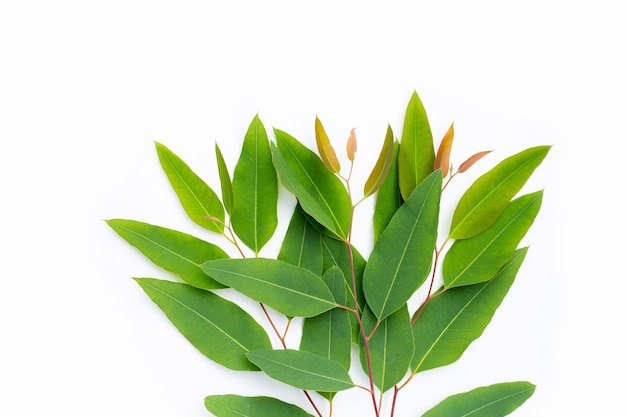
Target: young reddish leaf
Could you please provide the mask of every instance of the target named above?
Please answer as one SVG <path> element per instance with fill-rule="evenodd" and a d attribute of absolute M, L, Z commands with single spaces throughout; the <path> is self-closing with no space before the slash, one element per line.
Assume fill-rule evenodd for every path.
<path fill-rule="evenodd" d="M 459 166 L 458 173 L 462 173 L 466 171 L 472 166 L 479 160 L 483 157 L 493 151 L 489 150 L 489 151 L 485 151 L 479 152 L 473 155 L 465 161 Z"/>
<path fill-rule="evenodd" d="M 356 141 L 355 128 L 353 128 L 348 139 L 346 148 L 348 157 L 351 161 L 353 161 L 357 150 L 357 145 Z"/>
<path fill-rule="evenodd" d="M 378 159 L 364 187 L 364 196 L 366 197 L 376 192 L 382 185 L 386 178 L 393 161 L 394 147 L 394 142 L 393 133 L 391 127 L 388 125 L 386 136 Z"/>
<path fill-rule="evenodd" d="M 447 132 L 444 136 L 441 142 L 436 155 L 434 166 L 434 170 L 441 169 L 442 171 L 442 175 L 445 179 L 449 171 L 450 165 L 450 156 L 454 135 L 454 124 L 451 125 Z"/>
<path fill-rule="evenodd" d="M 340 169 L 340 164 L 333 148 L 322 124 L 318 117 L 316 115 L 315 124 L 315 132 L 318 151 L 321 159 L 326 167 L 333 173 L 339 173 Z"/>

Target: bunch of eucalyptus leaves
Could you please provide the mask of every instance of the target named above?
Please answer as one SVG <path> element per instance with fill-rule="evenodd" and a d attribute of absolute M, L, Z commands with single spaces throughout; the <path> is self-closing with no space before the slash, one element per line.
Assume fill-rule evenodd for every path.
<path fill-rule="evenodd" d="M 113 219 L 106 222 L 124 239 L 159 266 L 181 279 L 135 278 L 138 284 L 174 325 L 204 356 L 234 371 L 259 371 L 302 392 L 311 407 L 307 410 L 274 397 L 213 394 L 203 400 L 208 411 L 218 417 L 332 417 L 333 398 L 345 390 L 360 389 L 374 416 L 382 416 L 384 399 L 392 417 L 402 391 L 417 373 L 454 363 L 483 332 L 514 281 L 528 250 L 518 247 L 541 208 L 542 191 L 517 195 L 549 151 L 549 146 L 530 147 L 504 159 L 473 182 L 456 204 L 447 236 L 438 236 L 441 194 L 451 180 L 471 167 L 488 152 L 474 153 L 454 170 L 450 161 L 454 132 L 452 125 L 436 150 L 423 103 L 415 92 L 409 101 L 399 141 L 389 126 L 377 161 L 357 201 L 349 183 L 358 142 L 353 128 L 345 145 L 350 173 L 342 175 L 339 159 L 319 118 L 315 119 L 316 154 L 286 132 L 274 128 L 272 141 L 258 116 L 252 118 L 232 178 L 218 145 L 215 150 L 222 198 L 166 145 L 155 143 L 160 163 L 189 218 L 200 226 L 225 237 L 241 256 L 234 258 L 215 244 L 172 229 L 133 220 Z M 533 395 L 535 385 L 524 381 L 496 383 L 449 397 L 421 415 L 425 417 L 506 416 Z M 297 200 L 276 260 L 259 257 L 259 252 L 276 232 L 279 188 L 282 184 Z M 376 198 L 373 219 L 357 227 L 373 227 L 374 245 L 366 259 L 351 241 L 356 207 L 367 198 Z M 261 323 L 241 306 L 219 294 L 228 287 L 257 302 L 266 319 Z M 290 330 L 299 334 L 299 345 L 289 346 L 287 335 Z M 351 356 L 357 352 L 361 369 L 351 369 Z M 362 372 L 365 385 L 354 382 L 356 372 Z M 284 328 L 278 329 L 276 315 L 283 315 Z M 420 288 L 425 295 L 415 303 Z M 300 327 L 290 326 L 296 317 Z"/>

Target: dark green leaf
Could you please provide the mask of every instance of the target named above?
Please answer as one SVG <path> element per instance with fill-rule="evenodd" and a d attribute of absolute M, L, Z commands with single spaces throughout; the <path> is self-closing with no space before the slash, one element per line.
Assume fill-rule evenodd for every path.
<path fill-rule="evenodd" d="M 394 153 L 394 139 L 391 127 L 388 125 L 386 136 L 378 159 L 364 187 L 364 196 L 366 197 L 378 191 L 384 182 L 388 174 L 393 161 Z"/>
<path fill-rule="evenodd" d="M 181 232 L 132 220 L 116 219 L 107 220 L 108 225 L 123 238 L 157 265 L 175 274 L 195 287 L 206 289 L 215 289 L 224 287 L 204 273 L 201 268 L 202 263 L 209 260 L 228 258 L 227 254 L 217 246 Z"/>
<path fill-rule="evenodd" d="M 158 306 L 185 337 L 202 353 L 217 363 L 234 370 L 259 370 L 245 357 L 246 353 L 252 349 L 271 349 L 271 344 L 267 335 L 263 329 L 249 314 L 232 302 L 225 300 L 211 292 L 198 289 L 182 283 L 178 283 L 148 278 L 135 279 L 146 293 Z"/>
<path fill-rule="evenodd" d="M 233 183 L 233 190 L 235 199 L 232 216 L 232 226 L 242 242 L 257 254 L 272 236 L 277 226 L 277 209 L 278 187 L 276 172 L 273 166 L 271 153 L 267 134 L 263 125 L 259 118 L 255 116 L 249 127 L 244 139 L 242 150 L 234 172 Z"/>
<path fill-rule="evenodd" d="M 432 134 L 424 106 L 416 92 L 414 92 L 407 107 L 400 146 L 399 153 L 399 181 L 402 196 L 406 201 L 418 184 L 433 172 L 435 156 Z"/>
<path fill-rule="evenodd" d="M 300 389 L 328 392 L 336 392 L 355 387 L 348 372 L 341 364 L 316 354 L 308 352 L 287 349 L 285 350 L 252 350 L 247 355 L 250 361 L 257 365 L 262 371 L 272 378 Z"/>
<path fill-rule="evenodd" d="M 284 239 L 277 259 L 308 269 L 318 275 L 322 275 L 323 269 L 323 260 L 322 237 L 321 233 L 308 221 L 299 203 L 295 208 Z"/>
<path fill-rule="evenodd" d="M 509 415 L 531 397 L 535 389 L 535 385 L 524 381 L 500 383 L 489 386 L 477 388 L 468 392 L 454 395 L 449 397 L 421 416 L 423 417 L 503 417 Z"/>
<path fill-rule="evenodd" d="M 157 142 L 155 144 L 161 165 L 181 203 L 183 208 L 192 221 L 207 229 L 221 234 L 223 230 L 224 214 L 224 209 L 218 197 L 212 189 L 197 175 L 191 170 L 187 164 L 165 146 Z M 211 220 L 211 218 L 219 219 L 219 221 Z"/>
<path fill-rule="evenodd" d="M 449 289 L 438 296 L 431 299 L 413 325 L 413 332 L 415 340 L 415 352 L 411 365 L 412 372 L 415 373 L 451 364 L 460 358 L 470 344 L 481 335 L 491 320 L 496 310 L 503 300 L 511 286 L 527 252 L 527 247 L 515 252 L 513 256 L 500 270 L 493 279 L 485 283 Z"/>
<path fill-rule="evenodd" d="M 474 284 L 489 280 L 511 256 L 532 224 L 540 209 L 543 192 L 539 191 L 519 197 L 511 202 L 493 225 L 481 234 L 465 240 L 457 240 L 447 253 L 443 262 L 442 271 L 445 288 Z"/>
<path fill-rule="evenodd" d="M 527 149 L 505 159 L 474 182 L 461 198 L 454 212 L 450 229 L 450 238 L 465 239 L 475 236 L 490 227 L 502 213 L 510 201 L 521 189 L 531 175 L 543 160 L 549 151 L 550 146 L 540 146 Z"/>
<path fill-rule="evenodd" d="M 388 175 L 377 194 L 374 214 L 373 215 L 374 241 L 376 243 L 391 219 L 403 202 L 400 194 L 400 190 L 398 180 L 398 164 L 397 160 L 398 156 L 399 142 L 394 142 L 394 152 L 391 166 Z"/>
<path fill-rule="evenodd" d="M 430 270 L 436 241 L 442 180 L 441 172 L 439 169 L 421 183 L 405 203 L 399 208 L 373 249 L 363 275 L 363 289 L 367 303 L 378 318 L 382 319 L 404 305 L 418 287 L 424 282 Z"/>
<path fill-rule="evenodd" d="M 330 291 L 319 276 L 306 269 L 279 260 L 259 258 L 248 258 L 244 259 L 230 259 L 210 261 L 203 264 L 202 268 L 204 272 L 219 282 L 236 290 L 247 296 L 289 316 L 311 317 L 329 310 L 337 305 Z"/>
<path fill-rule="evenodd" d="M 234 203 L 234 195 L 232 183 L 230 177 L 226 163 L 219 147 L 216 142 L 215 149 L 216 157 L 221 188 L 223 202 L 227 213 L 231 216 Z"/>
<path fill-rule="evenodd" d="M 217 417 L 313 417 L 302 409 L 296 406 L 271 397 L 245 397 L 237 395 L 212 395 L 205 398 L 205 405 L 208 411 Z"/>

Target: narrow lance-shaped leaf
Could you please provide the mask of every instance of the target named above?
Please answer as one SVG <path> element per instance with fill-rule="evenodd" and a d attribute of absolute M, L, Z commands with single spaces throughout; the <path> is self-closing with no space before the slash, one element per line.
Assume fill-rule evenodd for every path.
<path fill-rule="evenodd" d="M 524 381 L 501 383 L 478 388 L 467 392 L 451 396 L 446 399 L 427 412 L 422 415 L 422 417 L 465 417 L 469 416 L 484 417 L 503 417 L 509 415 L 526 401 L 534 393 L 535 387 L 532 383 Z"/>
<path fill-rule="evenodd" d="M 485 151 L 479 152 L 471 156 L 460 165 L 457 171 L 459 173 L 463 173 L 465 172 L 481 159 L 488 154 L 492 152 L 490 149 L 489 151 Z"/>
<path fill-rule="evenodd" d="M 393 216 L 402 204 L 403 201 L 400 192 L 398 180 L 398 156 L 399 142 L 395 141 L 394 146 L 394 151 L 392 159 L 392 163 L 387 176 L 377 194 L 375 208 L 373 216 L 374 242 L 377 242 L 380 236 Z"/>
<path fill-rule="evenodd" d="M 454 125 L 452 124 L 444 136 L 441 142 L 436 155 L 434 166 L 434 170 L 441 169 L 442 171 L 442 176 L 445 178 L 448 174 L 450 166 L 450 155 L 452 147 L 454 135 Z"/>
<path fill-rule="evenodd" d="M 206 275 L 201 268 L 201 264 L 207 260 L 228 258 L 227 254 L 218 246 L 181 232 L 132 220 L 116 219 L 107 220 L 107 224 L 129 243 L 136 248 L 154 263 L 168 271 L 174 273 L 190 284 L 198 288 L 209 289 L 223 288 L 224 286 Z"/>
<path fill-rule="evenodd" d="M 315 124 L 315 133 L 318 152 L 323 163 L 332 173 L 340 173 L 340 164 L 336 154 L 331 144 L 328 136 L 319 118 L 316 115 Z"/>
<path fill-rule="evenodd" d="M 418 184 L 428 176 L 433 171 L 435 156 L 431 129 L 429 123 L 424 107 L 418 95 L 414 92 L 408 104 L 405 117 L 399 152 L 399 180 L 402 197 L 407 200 Z"/>
<path fill-rule="evenodd" d="M 157 142 L 155 144 L 161 166 L 166 174 L 183 208 L 192 221 L 209 230 L 219 233 L 223 233 L 224 209 L 218 197 L 215 193 L 198 175 L 194 173 L 186 163 L 164 145 Z"/>
<path fill-rule="evenodd" d="M 549 151 L 550 146 L 538 146 L 527 149 L 505 159 L 474 182 L 461 198 L 454 212 L 450 228 L 450 237 L 456 239 L 465 239 L 475 236 L 485 230 L 494 223 L 511 200 L 521 189 L 531 175 L 543 160 Z"/>
<path fill-rule="evenodd" d="M 183 283 L 178 283 L 148 278 L 139 278 L 135 280 L 147 294 L 186 338 L 203 354 L 214 361 L 228 368 L 235 370 L 259 370 L 245 356 L 251 349 L 268 349 L 272 347 L 267 335 L 261 326 L 246 312 L 235 304 L 216 295 L 211 292 L 198 289 Z"/>
<path fill-rule="evenodd" d="M 480 337 L 508 292 L 524 259 L 527 252 L 527 247 L 516 251 L 512 257 L 500 270 L 492 280 L 483 283 L 450 289 L 431 299 L 413 325 L 413 331 L 415 342 L 415 353 L 411 363 L 411 369 L 414 374 L 423 371 L 451 364 L 458 360 L 472 342 Z"/>
<path fill-rule="evenodd" d="M 532 224 L 540 209 L 543 192 L 540 191 L 522 196 L 512 201 L 493 225 L 482 233 L 472 238 L 463 240 L 457 240 L 452 246 L 445 256 L 442 267 L 443 282 L 446 288 L 473 284 L 489 280 L 511 256 Z"/>
<path fill-rule="evenodd" d="M 317 275 L 322 275 L 323 269 L 323 259 L 322 236 L 320 232 L 308 221 L 300 205 L 298 203 L 295 208 L 279 253 L 277 259 L 295 265 L 308 269 Z"/>
<path fill-rule="evenodd" d="M 290 404 L 274 398 L 262 396 L 252 397 L 247 397 L 236 395 L 228 394 L 226 395 L 215 395 L 207 396 L 204 401 L 206 409 L 217 417 L 314 417 L 297 406 Z"/>
<path fill-rule="evenodd" d="M 244 244 L 258 254 L 260 250 L 272 236 L 277 226 L 277 211 L 278 185 L 276 173 L 273 165 L 269 142 L 266 131 L 259 117 L 255 116 L 251 123 L 245 136 L 241 153 L 235 169 L 233 178 L 234 204 L 232 216 L 232 222 L 233 228 Z"/>
<path fill-rule="evenodd" d="M 363 290 L 368 304 L 376 316 L 380 320 L 392 313 L 405 304 L 414 292 L 425 280 L 431 268 L 434 250 L 436 241 L 442 180 L 441 172 L 439 169 L 422 182 L 396 213 L 374 247 L 371 254 L 363 275 Z"/>
<path fill-rule="evenodd" d="M 371 173 L 364 186 L 364 196 L 366 197 L 378 191 L 384 182 L 388 174 L 393 161 L 394 151 L 394 139 L 392 130 L 390 126 L 388 126 L 386 136 L 380 153 L 377 161 Z"/>
<path fill-rule="evenodd" d="M 311 317 L 329 310 L 337 305 L 330 291 L 319 276 L 306 269 L 279 260 L 259 258 L 246 258 L 244 259 L 230 259 L 210 261 L 202 265 L 203 271 L 219 282 L 238 291 L 247 296 L 289 316 Z"/>
<path fill-rule="evenodd" d="M 347 238 L 352 208 L 349 196 L 340 179 L 327 169 L 317 155 L 285 132 L 275 129 L 277 147 L 272 148 L 275 166 L 283 185 L 297 197 L 303 209 L 318 222 L 341 238 Z"/>
<path fill-rule="evenodd" d="M 233 207 L 234 201 L 233 189 L 232 184 L 226 163 L 224 159 L 220 149 L 217 143 L 215 145 L 215 151 L 220 181 L 222 196 L 223 203 L 227 213 L 231 216 Z"/>
<path fill-rule="evenodd" d="M 257 365 L 262 371 L 272 378 L 300 389 L 328 392 L 336 392 L 352 388 L 354 385 L 347 370 L 340 364 L 317 354 L 296 350 L 287 349 L 283 350 L 252 350 L 247 355 L 250 361 Z"/>

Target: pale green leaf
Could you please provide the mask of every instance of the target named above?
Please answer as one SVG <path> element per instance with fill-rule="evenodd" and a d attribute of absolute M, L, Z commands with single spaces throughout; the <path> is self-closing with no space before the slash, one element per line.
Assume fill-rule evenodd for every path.
<path fill-rule="evenodd" d="M 550 146 L 537 146 L 522 151 L 505 159 L 474 182 L 461 198 L 454 212 L 450 228 L 450 238 L 463 239 L 472 237 L 484 231 L 494 223 L 504 210 L 513 197 L 518 193 L 531 175 L 540 164 L 548 153 Z"/>
<path fill-rule="evenodd" d="M 464 393 L 454 395 L 449 397 L 421 416 L 423 417 L 503 417 L 509 415 L 531 397 L 535 389 L 535 385 L 525 381 L 501 383 L 478 388 Z"/>
<path fill-rule="evenodd" d="M 234 172 L 233 180 L 234 204 L 231 221 L 235 231 L 244 244 L 258 254 L 260 250 L 272 236 L 277 226 L 277 211 L 278 185 L 276 173 L 273 165 L 269 142 L 266 131 L 259 117 L 255 116 L 249 127 L 244 139 L 242 150 Z"/>
<path fill-rule="evenodd" d="M 270 377 L 299 389 L 329 392 L 336 392 L 352 388 L 354 385 L 347 370 L 340 364 L 322 356 L 309 352 L 288 349 L 280 350 L 259 350 L 251 350 L 247 355 L 249 359 Z"/>
<path fill-rule="evenodd" d="M 446 254 L 442 266 L 442 274 L 445 288 L 474 284 L 489 280 L 511 256 L 531 226 L 540 209 L 543 192 L 539 191 L 522 196 L 512 201 L 489 229 L 474 237 L 462 240 L 457 240 Z"/>
<path fill-rule="evenodd" d="M 233 188 L 229 173 L 227 166 L 220 149 L 217 143 L 215 145 L 215 151 L 221 188 L 222 197 L 223 203 L 227 213 L 231 216 L 234 203 L 234 195 Z"/>
<path fill-rule="evenodd" d="M 304 317 L 311 317 L 329 310 L 337 305 L 331 292 L 319 276 L 308 270 L 279 260 L 259 258 L 247 258 L 245 259 L 230 259 L 210 261 L 202 265 L 203 271 L 217 281 L 240 292 L 245 295 L 291 317 L 299 316 Z"/>
<path fill-rule="evenodd" d="M 441 172 L 439 169 L 422 182 L 398 210 L 377 242 L 373 249 L 363 275 L 363 289 L 367 303 L 378 318 L 382 319 L 404 305 L 414 292 L 425 280 L 431 268 L 434 250 L 436 241 L 442 180 Z"/>
<path fill-rule="evenodd" d="M 399 142 L 394 142 L 394 152 L 391 166 L 388 174 L 377 194 L 373 218 L 374 242 L 377 242 L 380 236 L 389 223 L 391 219 L 403 202 L 400 192 L 398 180 L 398 165 L 397 161 L 398 157 Z"/>
<path fill-rule="evenodd" d="M 181 203 L 183 208 L 192 221 L 201 226 L 207 229 L 221 234 L 223 230 L 224 214 L 224 209 L 218 197 L 215 193 L 198 175 L 194 173 L 186 163 L 165 146 L 155 141 L 156 148 L 160 163 Z"/>
<path fill-rule="evenodd" d="M 217 417 L 314 417 L 297 406 L 290 404 L 274 398 L 262 396 L 252 397 L 247 397 L 236 395 L 228 394 L 226 395 L 215 395 L 207 396 L 204 401 L 206 409 Z"/>
<path fill-rule="evenodd" d="M 407 106 L 399 152 L 399 181 L 402 196 L 406 201 L 418 184 L 433 172 L 435 156 L 432 134 L 426 112 L 417 92 L 414 92 Z"/>
<path fill-rule="evenodd" d="M 315 133 L 318 152 L 323 163 L 332 173 L 339 173 L 340 169 L 340 164 L 326 132 L 319 118 L 316 115 L 315 124 Z"/>
<path fill-rule="evenodd" d="M 265 331 L 251 316 L 237 305 L 218 296 L 208 291 L 201 290 L 183 283 L 178 283 L 148 278 L 138 278 L 136 281 L 157 306 L 161 309 L 180 332 L 203 354 L 212 360 L 228 368 L 236 370 L 258 370 L 245 356 L 251 349 L 271 349 L 271 344 Z"/>
<path fill-rule="evenodd" d="M 198 288 L 209 289 L 223 288 L 224 286 L 206 275 L 201 268 L 202 263 L 209 260 L 228 258 L 228 256 L 222 249 L 215 245 L 184 233 L 170 229 L 136 221 L 120 219 L 107 220 L 107 224 L 129 243 L 136 248 L 154 263 L 168 271 L 172 272 L 190 284 Z"/>
<path fill-rule="evenodd" d="M 323 259 L 322 236 L 320 232 L 308 221 L 301 207 L 298 203 L 295 208 L 277 258 L 278 259 L 310 270 L 317 275 L 321 275 L 323 271 Z"/>
<path fill-rule="evenodd" d="M 387 131 L 383 146 L 379 155 L 379 157 L 373 169 L 364 186 L 364 198 L 378 191 L 384 182 L 393 163 L 394 157 L 394 139 L 391 127 L 388 125 Z"/>
<path fill-rule="evenodd" d="M 484 283 L 450 289 L 431 299 L 413 325 L 413 332 L 415 340 L 415 352 L 411 365 L 412 372 L 416 373 L 450 364 L 458 360 L 472 342 L 480 337 L 505 297 L 513 282 L 527 252 L 527 247 L 516 251 L 512 257 L 500 270 L 493 279 Z"/>

